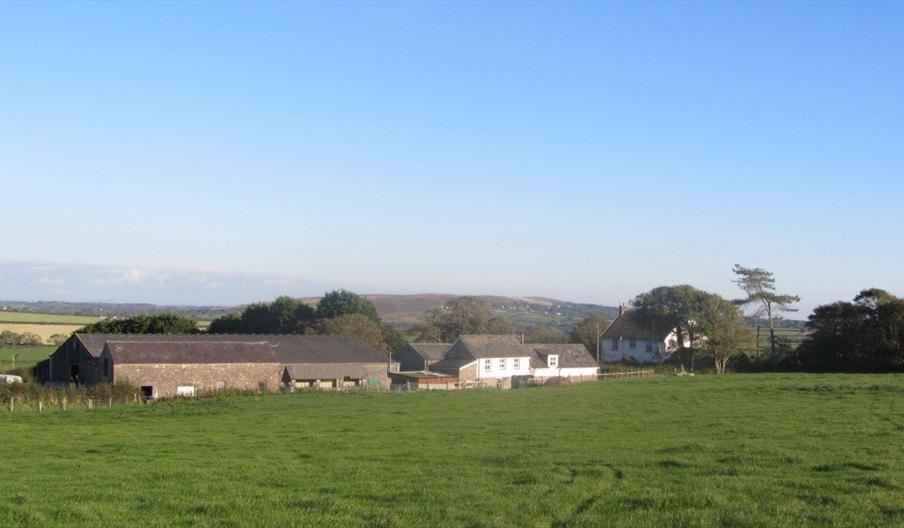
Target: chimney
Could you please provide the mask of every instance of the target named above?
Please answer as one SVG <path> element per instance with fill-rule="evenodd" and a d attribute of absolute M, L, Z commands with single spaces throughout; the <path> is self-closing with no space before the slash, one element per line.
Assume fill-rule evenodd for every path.
<path fill-rule="evenodd" d="M 629 310 L 629 308 L 626 304 L 622 303 L 619 307 L 619 315 L 623 315 L 625 313 Z"/>

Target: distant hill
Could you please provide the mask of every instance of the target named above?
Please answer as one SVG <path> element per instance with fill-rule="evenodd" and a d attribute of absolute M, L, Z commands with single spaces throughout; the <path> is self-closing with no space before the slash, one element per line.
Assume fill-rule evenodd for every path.
<path fill-rule="evenodd" d="M 575 323 L 592 314 L 600 314 L 608 320 L 614 319 L 618 313 L 618 307 L 563 301 L 549 298 L 482 295 L 478 297 L 488 302 L 498 314 L 511 320 L 515 332 L 525 331 L 536 325 L 543 325 L 567 332 Z M 127 304 L 113 303 L 73 303 L 49 301 L 34 302 L 0 301 L 0 316 L 3 310 L 21 312 L 108 317 L 124 317 L 165 313 L 173 313 L 203 321 L 208 321 L 228 313 L 241 311 L 246 306 L 199 306 L 159 305 L 140 303 Z M 374 301 L 383 320 L 396 326 L 407 327 L 424 322 L 428 312 L 441 306 L 460 295 L 427 293 L 402 295 L 390 294 L 367 294 L 366 296 Z M 782 319 L 775 322 L 777 328 L 801 328 L 806 321 Z M 764 321 L 748 317 L 749 326 L 766 326 Z M 308 297 L 299 299 L 314 306 L 320 297 Z"/>
<path fill-rule="evenodd" d="M 575 303 L 539 297 L 479 296 L 490 304 L 496 312 L 511 320 L 516 331 L 523 331 L 540 324 L 566 331 L 575 323 L 588 315 L 598 313 L 611 320 L 617 313 L 617 308 L 598 305 Z M 145 304 L 93 303 L 86 302 L 74 303 L 50 301 L 31 302 L 13 301 L 0 301 L 0 310 L 23 312 L 110 317 L 125 317 L 147 314 L 172 313 L 201 320 L 210 320 L 227 313 L 241 311 L 245 306 L 190 306 Z M 428 312 L 460 296 L 449 294 L 415 294 L 409 295 L 371 294 L 366 296 L 374 301 L 381 317 L 388 323 L 402 327 L 407 327 L 424 322 Z M 300 299 L 310 304 L 316 304 L 320 297 L 309 297 Z"/>
<path fill-rule="evenodd" d="M 129 317 L 137 315 L 150 315 L 164 313 L 172 313 L 200 320 L 210 320 L 235 310 L 235 307 L 205 306 L 158 305 L 146 303 L 105 303 L 42 301 L 34 302 L 12 301 L 0 301 L 0 314 L 4 311 L 104 317 Z"/>
<path fill-rule="evenodd" d="M 576 303 L 541 297 L 518 297 L 483 295 L 478 297 L 489 303 L 496 312 L 512 321 L 515 331 L 522 331 L 536 325 L 544 325 L 567 331 L 577 322 L 591 314 L 601 314 L 608 319 L 613 319 L 618 313 L 617 307 L 590 304 Z M 417 294 L 405 295 L 383 294 L 369 294 L 365 296 L 375 301 L 381 318 L 394 325 L 409 326 L 424 322 L 428 312 L 460 296 L 449 294 Z M 309 304 L 316 304 L 318 297 L 301 299 Z"/>

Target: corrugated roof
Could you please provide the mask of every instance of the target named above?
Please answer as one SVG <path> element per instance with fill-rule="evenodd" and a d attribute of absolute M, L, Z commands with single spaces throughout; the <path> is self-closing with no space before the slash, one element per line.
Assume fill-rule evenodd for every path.
<path fill-rule="evenodd" d="M 180 363 L 188 364 L 231 363 L 280 363 L 273 348 L 267 342 L 196 342 L 174 341 L 110 341 L 106 342 L 105 348 L 110 352 L 116 364 Z"/>
<path fill-rule="evenodd" d="M 451 343 L 410 343 L 407 345 L 421 357 L 426 360 L 433 361 L 437 361 L 442 359 L 445 353 L 451 345 Z"/>
<path fill-rule="evenodd" d="M 328 363 L 345 362 L 368 363 L 384 363 L 388 360 L 383 353 L 371 347 L 356 337 L 346 336 L 314 335 L 231 334 L 90 334 L 78 333 L 75 337 L 80 340 L 92 356 L 99 357 L 107 341 L 117 341 L 137 343 L 144 342 L 178 342 L 191 343 L 195 346 L 216 343 L 265 343 L 274 348 L 279 361 L 283 363 Z"/>
<path fill-rule="evenodd" d="M 616 339 L 620 338 L 624 339 L 647 340 L 664 340 L 669 332 L 662 333 L 651 327 L 642 323 L 636 311 L 626 311 L 618 316 L 606 330 L 602 335 L 603 338 Z"/>

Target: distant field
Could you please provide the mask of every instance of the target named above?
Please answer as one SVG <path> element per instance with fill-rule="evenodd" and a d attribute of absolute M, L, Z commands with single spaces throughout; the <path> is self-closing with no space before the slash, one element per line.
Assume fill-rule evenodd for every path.
<path fill-rule="evenodd" d="M 83 326 L 100 320 L 100 317 L 72 315 L 64 315 L 40 313 L 13 312 L 7 311 L 0 311 L 0 323 L 25 323 L 48 324 L 61 324 L 78 325 Z"/>
<path fill-rule="evenodd" d="M 68 335 L 78 330 L 84 326 L 80 324 L 46 324 L 24 323 L 0 323 L 0 332 L 9 331 L 20 334 L 27 332 L 33 333 L 39 335 L 46 343 L 50 343 L 50 337 L 56 334 Z"/>
<path fill-rule="evenodd" d="M 55 349 L 55 347 L 37 347 L 14 347 L 0 348 L 0 374 L 14 368 L 30 368 L 39 361 L 46 359 Z M 14 356 L 18 356 L 14 363 Z"/>
<path fill-rule="evenodd" d="M 903 526 L 904 518 L 904 375 L 730 375 L 639 379 L 520 390 L 357 395 L 328 393 L 237 397 L 96 409 L 0 412 L 0 445 L 15 457 L 0 477 L 0 526 L 142 526 L 146 527 L 295 526 L 532 526 Z"/>
<path fill-rule="evenodd" d="M 792 349 L 796 349 L 808 334 L 807 329 L 785 328 L 777 328 L 775 332 L 777 340 L 782 339 L 787 340 Z M 759 342 L 759 350 L 760 354 L 767 354 L 771 352 L 769 337 L 769 331 L 767 327 L 760 327 Z M 757 332 L 754 327 L 751 332 Z"/>

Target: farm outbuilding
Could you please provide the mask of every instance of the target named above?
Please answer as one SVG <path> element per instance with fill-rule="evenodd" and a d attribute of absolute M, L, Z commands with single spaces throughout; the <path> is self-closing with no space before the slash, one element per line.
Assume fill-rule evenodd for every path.
<path fill-rule="evenodd" d="M 375 387 L 389 385 L 389 361 L 383 354 L 357 338 L 343 336 L 197 334 L 183 335 L 114 334 L 74 334 L 47 359 L 36 366 L 34 371 L 37 380 L 49 385 L 63 386 L 71 384 L 86 385 L 127 381 L 139 387 L 150 398 L 179 395 L 190 396 L 200 392 L 227 388 L 263 390 L 276 390 L 281 383 L 294 386 L 306 383 L 313 388 L 336 388 L 365 385 Z"/>
<path fill-rule="evenodd" d="M 409 343 L 399 351 L 394 353 L 393 357 L 399 362 L 401 371 L 410 371 L 415 372 L 429 369 L 430 365 L 443 359 L 445 353 L 451 345 L 451 343 Z"/>

